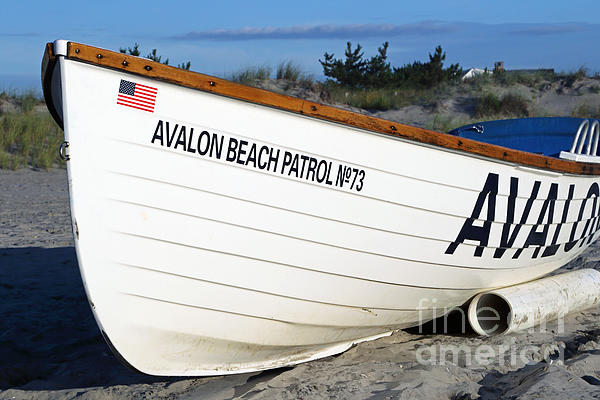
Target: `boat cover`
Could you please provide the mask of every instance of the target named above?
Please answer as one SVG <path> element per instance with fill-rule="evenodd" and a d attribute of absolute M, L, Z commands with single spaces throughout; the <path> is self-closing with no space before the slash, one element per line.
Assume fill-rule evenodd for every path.
<path fill-rule="evenodd" d="M 561 151 L 568 151 L 571 147 L 575 135 L 579 126 L 584 119 L 567 117 L 543 117 L 538 118 L 525 118 L 480 122 L 459 127 L 449 132 L 454 135 L 487 143 L 538 154 L 557 157 Z"/>

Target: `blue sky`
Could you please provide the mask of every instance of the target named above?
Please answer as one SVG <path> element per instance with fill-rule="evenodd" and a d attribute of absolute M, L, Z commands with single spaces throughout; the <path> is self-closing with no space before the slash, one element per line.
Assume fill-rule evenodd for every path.
<path fill-rule="evenodd" d="M 120 1 L 106 0 L 95 2 L 63 0 L 59 1 L 6 1 L 2 6 L 2 23 L 0 27 L 0 88 L 39 88 L 39 69 L 44 43 L 59 38 L 63 38 L 114 50 L 138 42 L 144 54 L 155 48 L 174 64 L 190 60 L 193 70 L 220 76 L 225 76 L 244 67 L 259 65 L 276 65 L 282 61 L 293 60 L 307 72 L 321 79 L 322 70 L 318 61 L 325 51 L 341 56 L 347 41 L 362 44 L 366 56 L 373 55 L 379 45 L 386 40 L 390 42 L 388 54 L 391 65 L 401 65 L 417 60 L 427 60 L 427 55 L 439 43 L 447 53 L 447 63 L 459 63 L 463 67 L 492 67 L 495 60 L 503 60 L 507 68 L 554 68 L 560 71 L 569 71 L 585 65 L 591 72 L 600 71 L 600 23 L 594 23 L 600 13 L 600 0 L 545 1 L 533 0 L 511 1 L 440 0 L 418 1 L 324 1 L 304 0 L 300 2 L 270 1 L 229 1 L 225 0 L 197 1 Z"/>

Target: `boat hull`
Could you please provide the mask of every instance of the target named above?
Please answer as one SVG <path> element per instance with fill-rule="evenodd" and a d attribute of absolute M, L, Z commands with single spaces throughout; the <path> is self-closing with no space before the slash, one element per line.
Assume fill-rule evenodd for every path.
<path fill-rule="evenodd" d="M 137 370 L 153 375 L 210 375 L 245 372 L 291 365 L 344 351 L 355 343 L 386 335 L 396 329 L 418 325 L 448 312 L 482 291 L 532 280 L 560 267 L 581 253 L 596 238 L 598 229 L 597 178 L 549 172 L 381 134 L 59 57 L 60 101 L 70 159 L 67 164 L 75 242 L 82 277 L 96 320 L 116 351 Z M 118 103 L 121 80 L 157 89 L 151 112 Z"/>

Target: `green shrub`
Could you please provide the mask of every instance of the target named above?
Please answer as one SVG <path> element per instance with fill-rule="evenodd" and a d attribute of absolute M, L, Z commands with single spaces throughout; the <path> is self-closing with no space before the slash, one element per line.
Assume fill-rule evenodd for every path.
<path fill-rule="evenodd" d="M 424 63 L 417 61 L 399 68 L 394 68 L 393 79 L 396 85 L 416 86 L 428 88 L 431 88 L 444 82 L 454 81 L 458 81 L 462 75 L 462 70 L 458 64 L 453 64 L 446 68 L 443 67 L 443 62 L 447 56 L 440 46 L 437 46 L 433 54 L 429 53 L 429 62 Z"/>
<path fill-rule="evenodd" d="M 574 84 L 574 83 L 587 77 L 588 73 L 587 69 L 585 67 L 581 66 L 575 71 L 559 75 L 560 78 L 564 79 L 564 83 L 566 87 L 571 88 Z"/>
<path fill-rule="evenodd" d="M 477 117 L 500 116 L 507 116 L 524 117 L 529 115 L 528 102 L 520 96 L 513 94 L 507 94 L 499 98 L 495 93 L 488 93 L 476 98 L 475 109 L 475 113 Z"/>

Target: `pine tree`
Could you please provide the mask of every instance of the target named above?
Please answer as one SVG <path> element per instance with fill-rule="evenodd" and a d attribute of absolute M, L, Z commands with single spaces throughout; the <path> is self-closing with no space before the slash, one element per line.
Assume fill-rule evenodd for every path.
<path fill-rule="evenodd" d="M 119 51 L 124 54 L 128 54 L 134 56 L 140 56 L 141 53 L 139 49 L 139 44 L 135 43 L 133 47 L 124 48 L 120 48 Z M 152 61 L 161 62 L 166 65 L 170 64 L 168 57 L 164 62 L 160 60 L 162 60 L 162 56 L 157 54 L 157 49 L 153 49 L 145 58 L 152 60 Z M 182 69 L 189 70 L 192 62 L 188 61 L 183 63 L 178 64 L 177 67 Z"/>
<path fill-rule="evenodd" d="M 338 59 L 334 59 L 334 54 L 325 53 L 324 56 L 325 61 L 318 60 L 323 67 L 325 76 L 333 78 L 342 84 L 352 87 L 358 87 L 362 85 L 364 78 L 365 69 L 367 64 L 363 59 L 362 47 L 358 44 L 355 50 L 352 50 L 351 42 L 347 42 L 347 47 L 345 51 L 345 61 Z"/>
<path fill-rule="evenodd" d="M 392 76 L 392 72 L 389 61 L 387 63 L 387 50 L 389 46 L 389 42 L 386 41 L 382 46 L 378 48 L 378 54 L 370 59 L 367 63 L 365 70 L 365 86 L 381 88 L 389 85 Z"/>

